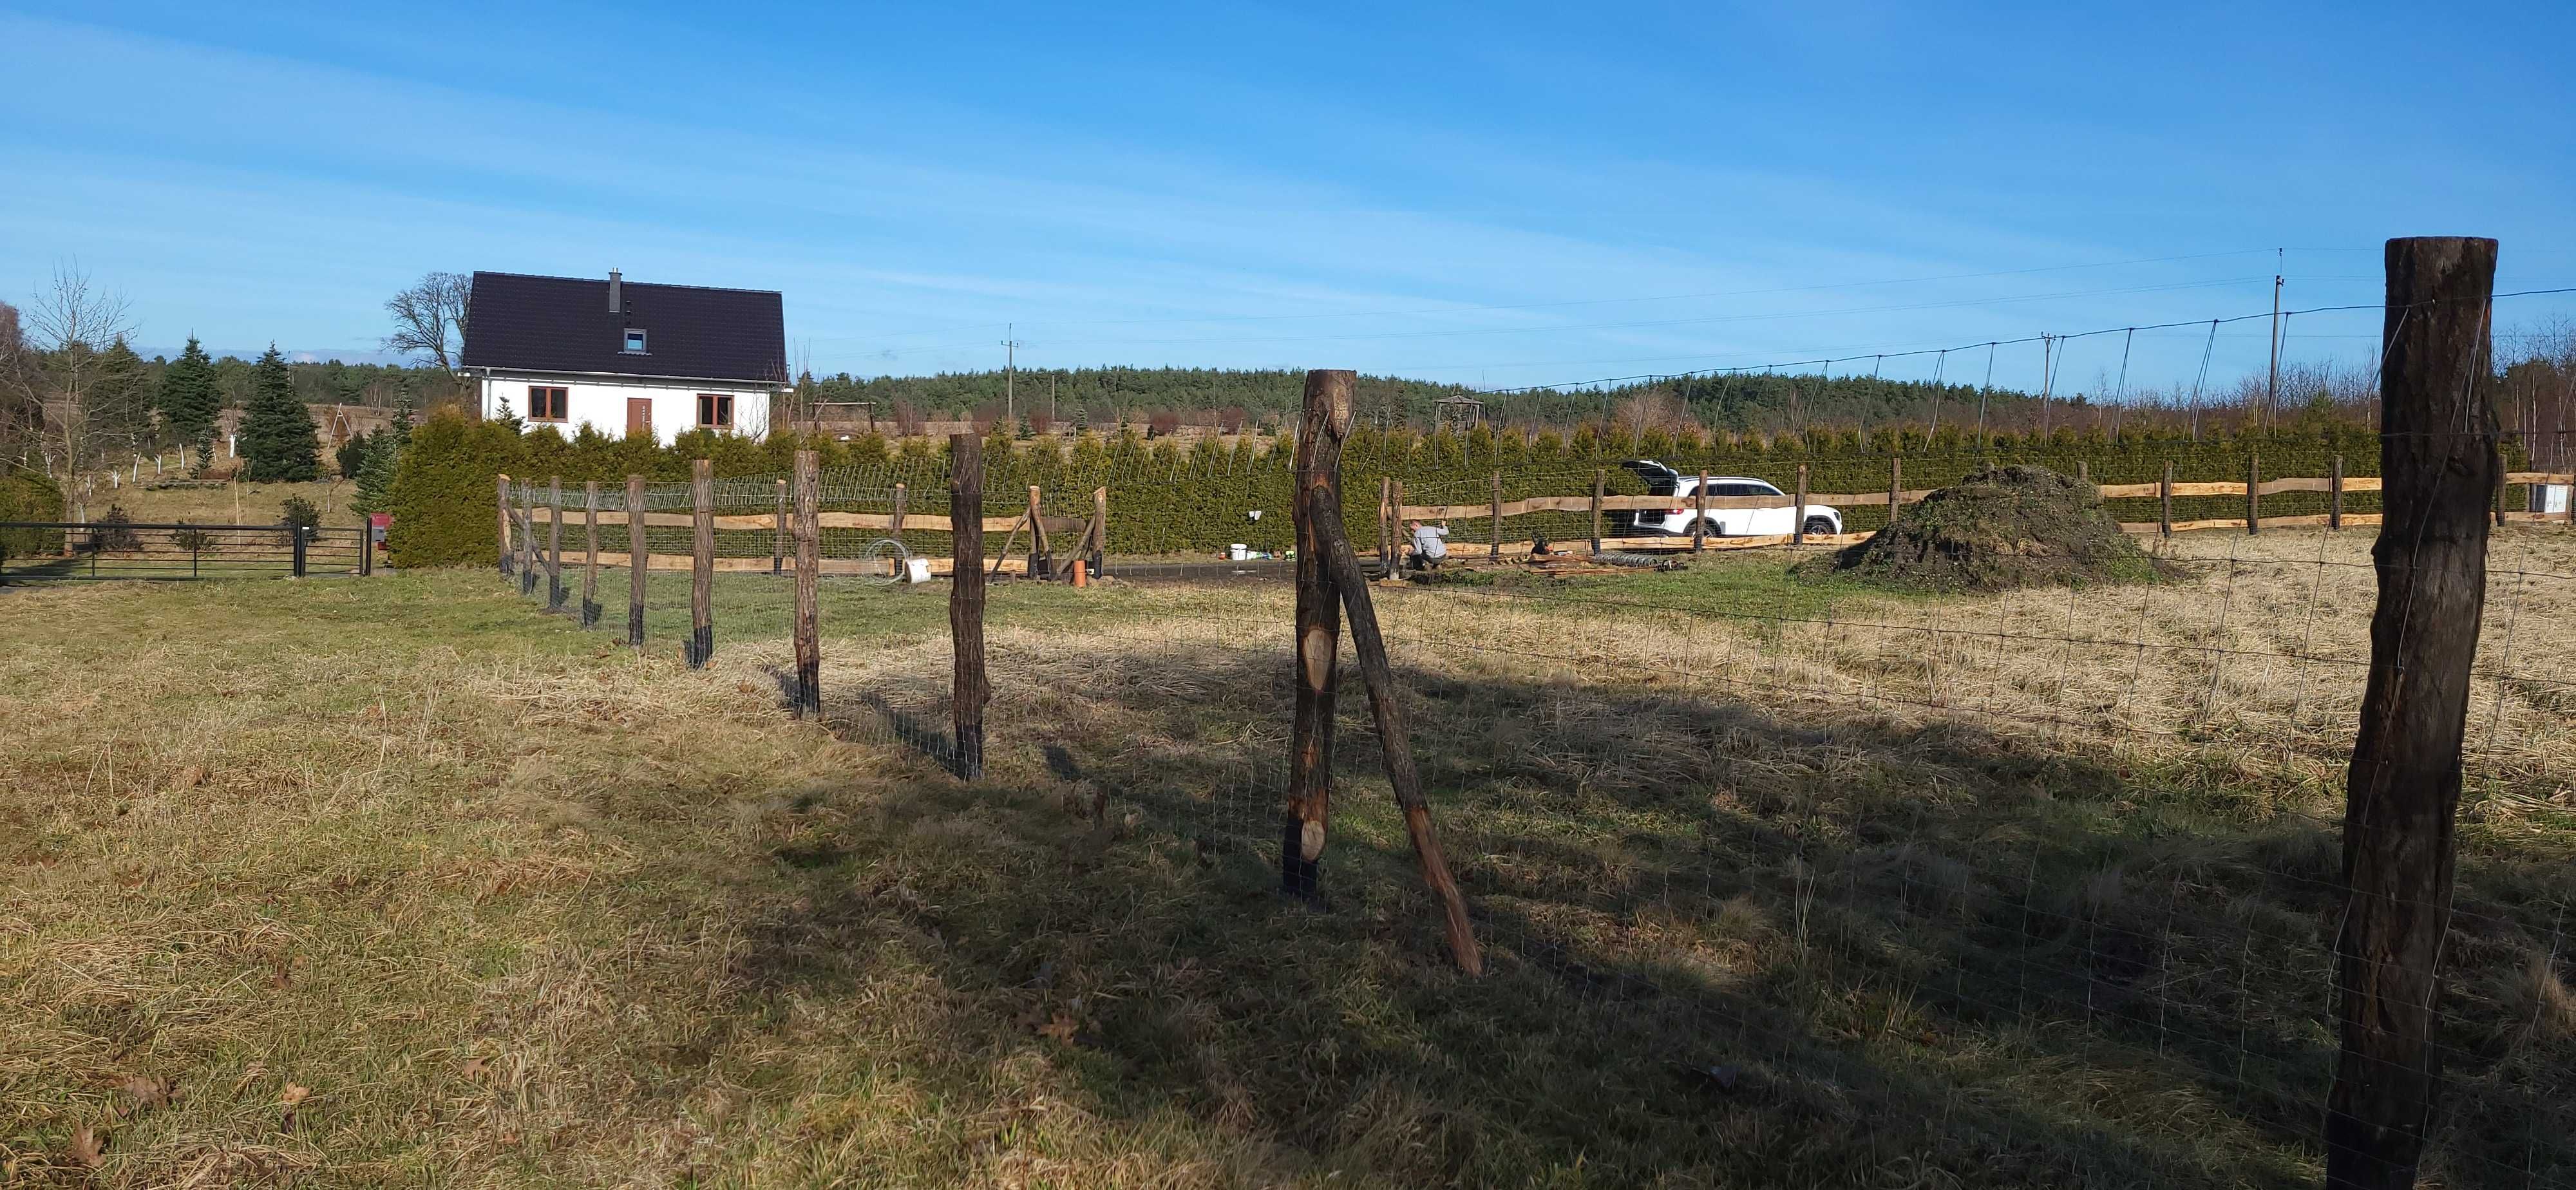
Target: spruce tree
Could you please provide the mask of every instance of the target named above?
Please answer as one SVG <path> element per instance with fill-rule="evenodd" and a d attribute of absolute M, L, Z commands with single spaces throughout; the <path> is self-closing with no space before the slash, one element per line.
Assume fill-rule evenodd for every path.
<path fill-rule="evenodd" d="M 99 357 L 97 379 L 84 398 L 85 411 L 93 430 L 137 444 L 149 429 L 154 397 L 145 365 L 120 334 Z"/>
<path fill-rule="evenodd" d="M 320 470 L 318 432 L 308 410 L 296 395 L 291 372 L 273 344 L 254 366 L 253 392 L 241 426 L 239 449 L 245 463 L 243 477 L 255 481 L 309 482 L 317 478 Z"/>
<path fill-rule="evenodd" d="M 356 474 L 357 492 L 351 503 L 352 510 L 362 513 L 386 511 L 403 444 L 395 431 L 387 431 L 371 436 L 365 458 Z M 396 426 L 407 429 L 406 423 L 397 421 Z"/>
<path fill-rule="evenodd" d="M 192 334 L 180 358 L 169 365 L 161 379 L 157 401 L 164 428 L 179 441 L 197 447 L 200 464 L 209 457 L 222 406 L 222 397 L 213 363 Z"/>

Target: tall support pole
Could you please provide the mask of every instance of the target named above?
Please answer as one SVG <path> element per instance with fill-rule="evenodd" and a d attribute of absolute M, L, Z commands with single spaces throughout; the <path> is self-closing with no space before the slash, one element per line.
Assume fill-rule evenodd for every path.
<path fill-rule="evenodd" d="M 786 547 L 790 536 L 789 515 L 789 482 L 785 479 L 774 480 L 774 520 L 772 574 L 776 575 L 784 573 Z"/>
<path fill-rule="evenodd" d="M 534 592 L 537 577 L 538 561 L 533 525 L 533 489 L 523 485 L 516 485 L 519 489 L 516 512 L 519 546 L 518 568 L 521 594 L 526 597 Z"/>
<path fill-rule="evenodd" d="M 1367 580 L 1338 518 L 1319 516 L 1310 518 L 1319 535 L 1319 553 L 1348 618 L 1354 652 L 1366 681 L 1387 777 L 1405 820 L 1423 878 L 1442 908 L 1445 932 L 1454 960 L 1469 974 L 1481 974 L 1483 961 L 1464 902 L 1438 843 L 1395 692 L 1393 676 L 1374 612 Z M 1346 403 L 1324 424 L 1325 435 L 1338 439 L 1347 435 L 1349 415 Z M 1317 383 L 1348 385 L 1356 382 L 1351 373 L 1340 371 L 1338 381 L 1318 382 L 1310 372 L 1309 393 Z"/>
<path fill-rule="evenodd" d="M 2439 1052 L 2431 1037 L 2438 1014 L 2438 964 L 2451 910 L 2466 711 L 2485 594 L 2489 499 L 2499 469 L 2497 416 L 2478 386 L 2488 378 L 2495 240 L 2445 237 L 2389 240 L 2386 248 L 2385 361 L 2381 374 L 2384 519 L 2373 549 L 2379 595 L 2371 626 L 2371 659 L 2348 778 L 2343 854 L 2347 895 L 2336 952 L 2341 1049 L 2324 1128 L 2328 1186 L 2348 1190 L 2397 1190 L 2414 1186 L 2440 1083 Z"/>
<path fill-rule="evenodd" d="M 1494 470 L 1491 477 L 1491 497 L 1489 531 L 1489 560 L 1499 560 L 1502 523 L 1502 482 L 1500 470 Z"/>
<path fill-rule="evenodd" d="M 800 450 L 794 455 L 793 534 L 795 545 L 794 640 L 797 666 L 796 707 L 800 717 L 819 716 L 821 704 L 819 680 L 819 456 L 814 450 Z"/>
<path fill-rule="evenodd" d="M 630 473 L 626 481 L 625 515 L 628 530 L 630 593 L 628 612 L 628 645 L 640 648 L 645 642 L 645 608 L 649 558 L 646 534 L 646 501 L 644 476 Z"/>
<path fill-rule="evenodd" d="M 1887 511 L 1888 524 L 1893 525 L 1902 502 L 1902 456 L 1891 456 Z"/>
<path fill-rule="evenodd" d="M 692 634 L 685 653 L 690 668 L 701 668 L 711 659 L 713 650 L 712 603 L 712 586 L 714 574 L 713 504 L 711 459 L 694 459 L 691 490 L 693 516 L 691 612 Z"/>
<path fill-rule="evenodd" d="M 985 668 L 982 467 L 979 437 L 972 433 L 951 434 L 951 494 L 952 582 L 949 605 L 953 645 L 952 704 L 955 772 L 962 780 L 979 780 L 983 769 L 984 708 L 991 695 Z"/>
<path fill-rule="evenodd" d="M 597 601 L 599 567 L 598 503 L 599 485 L 595 480 L 584 482 L 585 540 L 585 563 L 579 610 L 579 625 L 585 629 L 596 625 L 600 618 L 600 607 Z"/>
<path fill-rule="evenodd" d="M 889 522 L 889 536 L 900 542 L 905 527 L 907 496 L 907 486 L 903 483 L 899 482 L 894 485 L 892 510 Z"/>
<path fill-rule="evenodd" d="M 1052 553 L 1043 518 L 1042 489 L 1040 485 L 1029 485 L 1027 491 L 1028 506 L 1027 513 L 1032 531 L 1032 539 L 1027 576 L 1034 581 L 1053 577 Z"/>
<path fill-rule="evenodd" d="M 549 518 L 547 555 L 548 611 L 560 611 L 565 601 L 566 591 L 562 578 L 562 533 L 563 511 L 561 480 L 559 476 L 550 477 L 549 496 Z"/>
<path fill-rule="evenodd" d="M 1109 498 L 1108 489 L 1105 485 L 1095 489 L 1093 494 L 1094 510 L 1094 527 L 1091 547 L 1092 577 L 1099 577 L 1105 574 L 1105 559 L 1109 528 Z"/>
<path fill-rule="evenodd" d="M 512 573 L 513 549 L 510 504 L 510 476 L 496 473 L 495 482 L 497 530 L 496 540 L 498 556 L 497 565 L 499 572 L 506 577 Z"/>
<path fill-rule="evenodd" d="M 1307 374 L 1303 397 L 1303 427 L 1296 444 L 1292 513 L 1296 548 L 1295 629 L 1298 679 L 1294 695 L 1291 751 L 1281 855 L 1282 892 L 1312 900 L 1320 898 L 1320 859 L 1326 844 L 1330 804 L 1340 621 L 1340 610 L 1324 553 L 1324 524 L 1339 524 L 1341 499 L 1338 479 L 1343 438 L 1330 427 L 1349 423 L 1356 374 L 1318 369 Z"/>

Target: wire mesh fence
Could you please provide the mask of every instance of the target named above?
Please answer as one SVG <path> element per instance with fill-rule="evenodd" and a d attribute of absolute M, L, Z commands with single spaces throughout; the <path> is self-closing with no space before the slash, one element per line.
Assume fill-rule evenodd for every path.
<path fill-rule="evenodd" d="M 1374 596 L 1442 841 L 1496 978 L 1550 1006 L 1551 1035 L 1524 1044 L 1531 1078 L 1572 1059 L 1667 1067 L 1682 1086 L 1839 1128 L 1887 1151 L 1965 1146 L 2028 1179 L 2107 1183 L 2311 1180 L 2326 1154 L 2325 1091 L 2334 1074 L 2343 784 L 2371 655 L 2373 528 L 2147 537 L 2165 572 L 2158 581 L 1953 595 L 1894 594 L 1808 581 L 1794 567 L 1818 549 L 1700 555 L 1682 569 L 1565 576 L 1453 542 L 1452 581 L 1379 584 Z M 987 781 L 1059 791 L 1076 816 L 1168 840 L 1240 890 L 1280 868 L 1294 656 L 1289 562 L 1129 560 L 1107 550 L 1094 587 L 1028 579 L 1035 527 L 1055 560 L 1095 546 L 1095 493 L 1039 491 L 985 491 Z M 2458 891 L 2447 905 L 2436 1045 L 2450 1081 L 2432 1113 L 2430 1174 L 2461 1187 L 2576 1185 L 2576 997 L 2566 989 L 2569 829 L 2576 826 L 2575 531 L 2521 523 L 2496 531 L 2470 693 Z M 939 769 L 954 762 L 949 586 L 876 569 L 883 542 L 947 573 L 947 477 L 919 466 L 904 477 L 827 473 L 820 482 L 821 723 Z M 716 666 L 785 706 L 796 699 L 794 561 L 784 477 L 714 483 L 707 503 Z M 1343 699 L 1324 898 L 1356 926 L 1417 956 L 1441 950 L 1359 700 Z M 571 616 L 588 589 L 589 511 L 627 513 L 623 491 L 586 498 L 518 486 L 521 591 Z M 644 526 L 646 647 L 687 640 L 693 582 L 694 523 Z M 689 484 L 646 486 L 640 510 L 689 522 L 700 514 Z M 628 554 L 622 525 L 598 530 L 609 569 Z"/>

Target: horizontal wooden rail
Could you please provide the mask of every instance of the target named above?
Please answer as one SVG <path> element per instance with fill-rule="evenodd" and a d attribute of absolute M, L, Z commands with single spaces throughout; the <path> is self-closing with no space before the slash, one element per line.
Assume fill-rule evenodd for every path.
<path fill-rule="evenodd" d="M 1505 518 L 1537 512 L 1590 512 L 1592 504 L 1590 496 L 1534 496 L 1500 503 L 1499 512 Z M 1689 510 L 1703 505 L 1693 496 L 1620 495 L 1603 497 L 1599 506 L 1606 511 L 1652 511 Z M 1402 506 L 1398 515 L 1405 520 L 1490 519 L 1498 507 L 1489 503 Z M 1710 510 L 1785 509 L 1795 506 L 1792 496 L 1708 496 L 1703 506 Z M 2171 493 L 2175 498 L 2245 496 L 2247 485 L 2242 481 L 2186 481 L 2173 483 Z M 1809 493 L 1807 506 L 1848 507 L 1887 507 L 1890 501 L 1887 491 L 1852 493 Z M 2303 492 L 2328 494 L 2335 488 L 2331 478 L 2291 477 L 2264 481 L 2257 486 L 2258 496 Z M 2159 482 L 2096 485 L 2102 499 L 2154 499 L 2165 494 Z M 2512 484 L 2576 484 L 2576 477 L 2565 473 L 2514 472 L 2505 477 Z M 2347 494 L 2382 491 L 2382 480 L 2372 475 L 2344 478 L 2341 490 Z M 1899 504 L 1918 503 L 1940 489 L 1904 489 L 1897 494 Z M 2263 523 L 2302 524 L 2303 519 L 2265 517 Z"/>
<path fill-rule="evenodd" d="M 2503 479 L 2508 484 L 2534 484 L 2554 486 L 2576 485 L 2576 473 L 2524 472 L 2508 472 Z"/>
<path fill-rule="evenodd" d="M 792 571 L 782 574 L 774 570 L 771 557 L 718 557 L 712 560 L 712 569 L 719 573 L 755 573 L 793 579 Z M 818 558 L 819 574 L 830 576 L 889 577 L 880 563 L 872 569 L 870 560 L 842 558 Z M 695 564 L 690 554 L 647 554 L 646 569 L 650 571 L 690 572 Z M 944 576 L 952 573 L 953 561 L 950 557 L 916 557 L 915 561 L 926 561 L 932 576 Z M 1000 561 L 999 573 L 1007 575 L 1026 574 L 1026 559 L 1013 558 Z M 600 563 L 602 570 L 627 568 L 628 556 L 602 553 Z M 984 567 L 991 573 L 994 563 L 989 558 Z"/>
<path fill-rule="evenodd" d="M 892 515 L 886 513 L 819 512 L 818 528 L 892 529 Z M 722 530 L 775 532 L 775 513 L 717 515 L 711 518 L 714 528 Z M 949 532 L 951 523 L 944 514 L 907 513 L 902 524 L 906 531 Z M 692 514 L 684 512 L 646 512 L 640 515 L 646 527 L 688 528 L 695 524 Z M 1048 516 L 1041 519 L 1049 533 L 1079 533 L 1088 529 L 1088 519 Z M 987 531 L 1006 532 L 1022 524 L 1024 516 L 983 517 L 983 526 Z M 628 514 L 622 511 L 602 511 L 597 515 L 602 526 L 622 526 L 628 523 Z M 539 504 L 529 512 L 536 525 L 552 522 L 555 510 Z M 569 524 L 579 509 L 567 508 L 565 513 Z"/>

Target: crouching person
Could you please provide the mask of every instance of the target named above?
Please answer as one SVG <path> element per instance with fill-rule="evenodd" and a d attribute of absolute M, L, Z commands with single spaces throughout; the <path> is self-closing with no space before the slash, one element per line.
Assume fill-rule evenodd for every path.
<path fill-rule="evenodd" d="M 1421 571 L 1434 568 L 1447 557 L 1445 538 L 1449 532 L 1445 524 L 1435 526 L 1415 521 L 1409 523 L 1412 546 L 1411 565 L 1414 570 Z"/>

